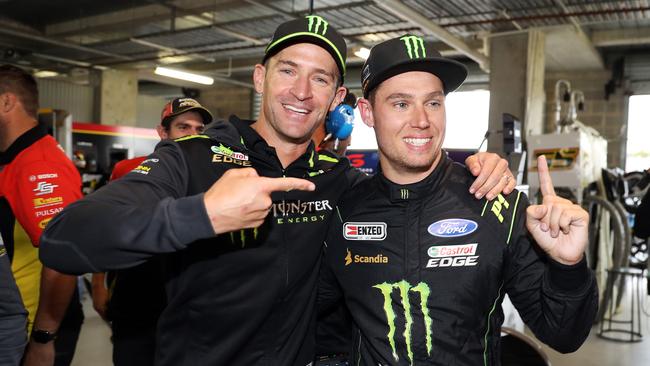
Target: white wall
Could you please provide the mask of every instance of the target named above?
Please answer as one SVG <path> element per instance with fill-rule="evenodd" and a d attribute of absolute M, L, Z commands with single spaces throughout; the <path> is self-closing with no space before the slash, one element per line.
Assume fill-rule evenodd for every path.
<path fill-rule="evenodd" d="M 42 108 L 61 109 L 66 111 L 72 115 L 73 121 L 86 122 L 98 122 L 93 120 L 93 110 L 95 90 L 94 87 L 75 84 L 62 81 L 47 79 L 37 79 L 39 91 L 39 106 Z"/>
<path fill-rule="evenodd" d="M 137 112 L 136 126 L 146 128 L 155 128 L 160 122 L 160 118 L 163 107 L 168 102 L 167 98 L 154 96 L 142 95 L 138 95 L 136 108 Z"/>

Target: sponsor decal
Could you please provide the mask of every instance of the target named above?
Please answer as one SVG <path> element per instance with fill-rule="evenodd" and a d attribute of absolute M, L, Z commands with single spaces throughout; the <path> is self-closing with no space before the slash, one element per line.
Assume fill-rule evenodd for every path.
<path fill-rule="evenodd" d="M 428 228 L 428 232 L 432 235 L 439 237 L 455 237 L 464 236 L 472 233 L 478 228 L 478 224 L 472 220 L 460 219 L 452 218 L 454 219 L 449 219 L 441 220 L 431 224 Z"/>
<path fill-rule="evenodd" d="M 347 249 L 347 254 L 345 258 L 344 257 L 345 263 L 345 267 L 353 263 L 358 264 L 386 264 L 390 261 L 388 257 L 380 253 L 374 256 L 364 256 L 356 254 L 354 256 L 349 249 Z"/>
<path fill-rule="evenodd" d="M 491 212 L 496 216 L 500 223 L 503 223 L 504 219 L 503 215 L 501 213 L 502 209 L 508 210 L 509 208 L 509 204 L 501 194 L 498 194 L 498 195 L 495 200 L 494 200 L 491 208 Z"/>
<path fill-rule="evenodd" d="M 328 22 L 321 17 L 316 15 L 309 15 L 305 17 L 310 20 L 309 21 L 308 26 L 308 31 L 317 34 L 325 35 L 328 27 Z"/>
<path fill-rule="evenodd" d="M 427 261 L 426 268 L 449 267 L 477 266 L 479 257 L 476 253 L 478 243 L 472 243 L 470 244 L 433 246 L 428 249 L 427 254 L 432 258 Z"/>
<path fill-rule="evenodd" d="M 158 163 L 159 161 L 159 159 L 157 158 L 150 158 L 148 159 L 144 159 L 146 160 L 142 161 L 141 165 L 143 165 L 149 163 Z"/>
<path fill-rule="evenodd" d="M 429 256 L 433 258 L 440 257 L 447 257 L 467 255 L 475 255 L 478 243 L 471 243 L 473 244 L 453 245 L 433 246 L 429 248 L 427 252 Z"/>
<path fill-rule="evenodd" d="M 31 181 L 32 177 L 36 180 L 47 179 L 58 178 L 58 174 L 56 173 L 47 173 L 43 174 L 40 174 L 36 176 L 33 175 L 29 177 Z"/>
<path fill-rule="evenodd" d="M 41 217 L 52 216 L 58 213 L 63 210 L 63 207 L 59 207 L 57 208 L 52 208 L 44 210 L 38 211 L 35 213 L 35 217 Z"/>
<path fill-rule="evenodd" d="M 178 107 L 180 108 L 185 107 L 200 107 L 200 104 L 195 100 L 191 98 L 181 98 L 183 99 L 179 99 L 179 103 Z"/>
<path fill-rule="evenodd" d="M 365 84 L 369 78 L 371 74 L 371 71 L 370 66 L 368 63 L 363 69 L 361 75 L 363 80 Z"/>
<path fill-rule="evenodd" d="M 141 174 L 146 175 L 148 175 L 151 170 L 151 167 L 146 166 L 142 165 L 138 165 L 137 167 L 132 170 L 132 172 Z"/>
<path fill-rule="evenodd" d="M 320 222 L 325 221 L 331 211 L 333 210 L 328 200 L 306 201 L 297 200 L 293 201 L 284 201 L 276 203 L 273 203 L 271 211 L 278 224 L 291 224 L 315 222 Z"/>
<path fill-rule="evenodd" d="M 432 321 L 427 303 L 431 293 L 429 286 L 425 282 L 420 282 L 414 286 L 405 280 L 394 283 L 388 283 L 386 282 L 372 286 L 380 291 L 383 299 L 383 309 L 386 316 L 386 320 L 388 329 L 387 338 L 392 350 L 392 355 L 396 363 L 401 360 L 397 353 L 396 338 L 403 335 L 407 350 L 407 357 L 411 365 L 413 364 L 412 337 L 412 327 L 415 321 L 411 310 L 414 307 L 419 307 L 419 311 L 415 314 L 422 314 L 422 319 L 417 320 L 423 323 L 425 330 L 425 336 L 427 352 L 431 357 L 432 349 Z M 393 289 L 397 290 L 398 305 L 397 308 L 403 310 L 404 326 L 404 332 L 396 335 L 396 320 L 397 318 L 393 304 Z M 411 299 L 416 297 L 410 296 L 411 292 L 419 295 L 419 302 L 411 305 Z"/>
<path fill-rule="evenodd" d="M 43 220 L 38 223 L 38 227 L 41 229 L 44 229 L 51 220 L 52 219 L 51 217 Z"/>
<path fill-rule="evenodd" d="M 385 240 L 387 233 L 387 225 L 383 222 L 346 222 L 343 226 L 343 235 L 345 239 L 350 240 L 379 241 Z"/>
<path fill-rule="evenodd" d="M 252 229 L 242 229 L 237 232 L 229 232 L 231 244 L 241 245 L 241 248 L 245 248 L 248 242 L 250 244 L 251 241 L 257 241 L 258 236 L 259 232 L 257 227 Z"/>
<path fill-rule="evenodd" d="M 240 152 L 236 152 L 229 148 L 224 146 L 225 145 L 221 144 L 217 147 L 218 146 L 212 146 L 210 150 L 216 154 L 222 155 L 236 159 L 244 161 L 248 161 L 249 159 L 248 155 L 245 154 Z"/>
<path fill-rule="evenodd" d="M 63 198 L 60 196 L 56 197 L 42 198 L 37 198 L 33 199 L 34 208 L 38 208 L 50 206 L 59 205 L 63 203 Z"/>
<path fill-rule="evenodd" d="M 252 166 L 251 162 L 243 160 L 237 159 L 219 154 L 214 154 L 212 158 L 212 162 L 215 163 L 229 163 L 239 165 L 244 167 L 248 167 Z"/>
<path fill-rule="evenodd" d="M 426 51 L 423 39 L 417 36 L 404 36 L 399 39 L 404 42 L 408 56 L 412 59 L 415 58 L 426 58 Z"/>
<path fill-rule="evenodd" d="M 37 192 L 36 195 L 37 196 L 51 194 L 55 191 L 54 190 L 59 186 L 45 181 L 40 181 L 42 182 L 38 182 L 37 186 L 33 191 L 33 192 Z"/>

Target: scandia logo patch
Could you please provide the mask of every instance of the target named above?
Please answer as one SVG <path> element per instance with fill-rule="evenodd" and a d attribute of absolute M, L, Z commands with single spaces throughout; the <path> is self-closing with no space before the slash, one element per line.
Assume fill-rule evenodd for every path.
<path fill-rule="evenodd" d="M 343 226 L 343 237 L 348 240 L 379 241 L 386 239 L 387 225 L 383 222 L 346 222 Z"/>

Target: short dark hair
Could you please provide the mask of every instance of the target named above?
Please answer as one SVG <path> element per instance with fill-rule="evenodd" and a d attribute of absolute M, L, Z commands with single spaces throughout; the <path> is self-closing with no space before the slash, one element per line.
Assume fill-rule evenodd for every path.
<path fill-rule="evenodd" d="M 374 106 L 376 97 L 376 94 L 378 87 L 374 88 L 369 92 L 368 98 L 367 98 L 372 106 Z"/>
<path fill-rule="evenodd" d="M 18 67 L 9 64 L 0 65 L 0 94 L 11 93 L 17 96 L 27 114 L 36 119 L 37 118 L 38 104 L 38 89 L 36 81 L 31 74 Z"/>

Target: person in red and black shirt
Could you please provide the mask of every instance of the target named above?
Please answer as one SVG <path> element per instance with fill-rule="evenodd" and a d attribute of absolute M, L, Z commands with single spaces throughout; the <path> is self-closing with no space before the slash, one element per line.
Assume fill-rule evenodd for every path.
<path fill-rule="evenodd" d="M 77 171 L 60 146 L 37 122 L 38 94 L 36 82 L 32 76 L 17 67 L 2 65 L 0 71 L 0 227 L 4 244 L 13 260 L 12 269 L 25 306 L 30 314 L 28 331 L 31 330 L 31 338 L 23 361 L 25 365 L 67 365 L 71 362 L 83 316 L 78 298 L 66 313 L 71 299 L 76 293 L 76 277 L 62 274 L 42 265 L 38 259 L 39 240 L 41 233 L 50 220 L 68 204 L 81 197 L 81 180 Z M 64 314 L 72 329 L 61 334 L 55 342 Z"/>
<path fill-rule="evenodd" d="M 115 366 L 125 366 L 130 365 L 145 366 L 154 364 L 156 323 L 166 304 L 164 282 L 161 276 L 161 264 L 158 257 L 154 257 L 150 260 L 132 268 L 104 273 L 93 274 L 93 302 L 95 310 L 105 319 L 111 321 L 113 348 L 113 361 Z M 161 140 L 173 140 L 187 136 L 201 134 L 206 124 L 212 121 L 212 114 L 192 98 L 176 98 L 164 106 L 161 116 L 161 122 L 156 128 Z M 110 177 L 111 181 L 118 179 L 132 171 L 145 161 L 146 155 L 121 161 L 116 164 Z"/>

